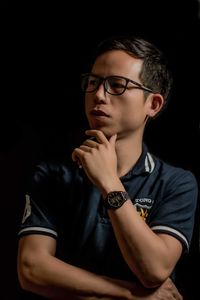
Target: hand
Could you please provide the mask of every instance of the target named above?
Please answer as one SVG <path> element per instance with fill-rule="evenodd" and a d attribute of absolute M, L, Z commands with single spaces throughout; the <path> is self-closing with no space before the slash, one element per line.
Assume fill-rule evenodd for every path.
<path fill-rule="evenodd" d="M 129 295 L 128 299 L 137 300 L 183 300 L 183 298 L 176 287 L 173 282 L 169 277 L 162 285 L 154 289 L 149 289 L 145 288 L 139 283 L 132 283 L 120 280 L 116 280 L 110 279 L 107 280 L 112 280 L 116 282 L 122 287 L 126 288 L 131 292 L 131 296 Z"/>
<path fill-rule="evenodd" d="M 106 277 L 104 277 L 106 280 L 112 282 L 120 287 L 125 289 L 126 291 L 123 299 L 136 300 L 183 300 L 183 298 L 176 287 L 171 279 L 169 278 L 160 286 L 154 289 L 149 289 L 145 288 L 139 283 L 133 283 L 122 280 L 114 279 Z M 105 298 L 105 300 L 115 299 L 111 297 L 112 298 Z M 94 299 L 96 299 L 95 296 Z"/>
<path fill-rule="evenodd" d="M 158 287 L 152 295 L 152 298 L 148 299 L 157 300 L 183 300 L 183 298 L 177 289 L 173 282 L 169 277 L 160 287 Z"/>
<path fill-rule="evenodd" d="M 113 135 L 108 140 L 105 136 L 102 131 L 96 130 L 89 130 L 85 132 L 88 135 L 96 138 L 96 140 L 90 139 L 85 140 L 83 144 L 79 148 L 75 148 L 72 154 L 73 161 L 78 161 L 79 164 L 81 164 L 92 183 L 99 187 L 103 187 L 109 183 L 112 186 L 115 182 L 119 180 L 117 173 L 117 157 L 115 149 L 115 146 L 117 135 Z"/>

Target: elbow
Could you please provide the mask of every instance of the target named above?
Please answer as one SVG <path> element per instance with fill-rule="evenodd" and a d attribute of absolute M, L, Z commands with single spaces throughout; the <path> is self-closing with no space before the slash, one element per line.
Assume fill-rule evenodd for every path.
<path fill-rule="evenodd" d="M 33 292 L 32 291 L 32 281 L 29 276 L 27 276 L 26 272 L 20 271 L 18 271 L 18 280 L 21 288 L 27 291 Z"/>
<path fill-rule="evenodd" d="M 21 288 L 27 291 L 34 292 L 34 286 L 37 280 L 37 278 L 35 272 L 35 266 L 32 262 L 28 261 L 23 261 L 19 263 L 18 262 L 18 267 L 17 272 L 19 284 L 20 284 Z"/>
<path fill-rule="evenodd" d="M 168 277 L 159 277 L 149 276 L 151 277 L 141 278 L 141 282 L 144 287 L 147 288 L 155 288 L 161 285 L 167 278 Z"/>
<path fill-rule="evenodd" d="M 141 283 L 145 288 L 154 288 L 158 287 L 163 284 L 167 278 L 171 275 L 173 268 L 174 267 L 170 264 L 162 261 L 157 260 L 157 261 L 153 260 L 147 261 L 143 259 L 140 259 L 137 264 L 135 264 L 131 266 L 129 264 L 129 266 L 132 271 L 137 277 Z"/>
<path fill-rule="evenodd" d="M 147 288 L 155 288 L 161 285 L 169 276 L 170 275 L 169 272 L 168 272 L 161 270 L 157 269 L 159 270 L 154 270 L 150 272 L 151 271 L 142 272 L 142 274 L 140 274 L 140 278 L 139 278 L 143 286 Z"/>
<path fill-rule="evenodd" d="M 23 290 L 30 291 L 31 291 L 30 284 L 30 282 L 28 281 L 26 276 L 20 272 L 20 274 L 18 271 L 18 281 L 20 285 L 20 286 Z"/>
<path fill-rule="evenodd" d="M 137 277 L 141 283 L 145 288 L 155 288 L 161 285 L 170 275 L 172 270 L 167 266 L 162 264 L 156 263 L 154 260 L 154 263 L 148 263 L 150 264 L 144 263 L 144 262 L 137 265 L 137 268 L 135 264 L 135 266 L 131 268 L 132 271 Z"/>

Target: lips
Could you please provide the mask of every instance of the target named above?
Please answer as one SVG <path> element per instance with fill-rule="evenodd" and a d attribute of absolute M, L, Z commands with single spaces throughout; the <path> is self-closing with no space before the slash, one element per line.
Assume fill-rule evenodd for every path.
<path fill-rule="evenodd" d="M 91 115 L 96 116 L 100 116 L 109 117 L 109 115 L 103 111 L 101 110 L 92 110 L 90 113 Z"/>

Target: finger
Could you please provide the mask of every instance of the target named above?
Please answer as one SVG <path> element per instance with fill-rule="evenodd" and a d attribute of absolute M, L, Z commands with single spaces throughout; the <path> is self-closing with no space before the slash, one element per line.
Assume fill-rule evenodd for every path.
<path fill-rule="evenodd" d="M 82 145 L 78 148 L 80 149 L 84 152 L 91 152 L 92 149 L 93 148 L 86 145 Z"/>
<path fill-rule="evenodd" d="M 82 168 L 82 163 L 80 157 L 77 155 L 81 153 L 81 150 L 78 148 L 76 148 L 72 153 L 72 160 L 77 163 L 79 168 Z"/>
<path fill-rule="evenodd" d="M 81 160 L 81 155 L 82 155 L 84 151 L 79 148 L 75 148 L 73 152 L 72 153 L 72 160 L 75 162 L 77 162 L 77 160 Z"/>
<path fill-rule="evenodd" d="M 94 148 L 95 146 L 95 148 L 100 144 L 95 141 L 90 139 L 88 139 L 84 141 L 83 144 L 83 145 L 87 145 L 86 146 Z"/>
<path fill-rule="evenodd" d="M 115 134 L 111 136 L 109 140 L 110 144 L 111 143 L 114 147 L 116 142 L 117 136 L 117 134 Z"/>
<path fill-rule="evenodd" d="M 79 158 L 77 158 L 76 161 L 78 165 L 79 168 L 82 168 L 82 164 Z"/>
<path fill-rule="evenodd" d="M 107 143 L 108 141 L 106 137 L 102 131 L 98 130 L 87 130 L 85 131 L 86 135 L 87 135 L 95 137 L 99 143 Z"/>
<path fill-rule="evenodd" d="M 75 150 L 73 151 L 71 156 L 73 161 L 75 162 L 76 160 L 76 155 Z"/>

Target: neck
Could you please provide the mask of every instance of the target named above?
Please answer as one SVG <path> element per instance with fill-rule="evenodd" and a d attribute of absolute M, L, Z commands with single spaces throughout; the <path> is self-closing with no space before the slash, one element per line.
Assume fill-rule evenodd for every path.
<path fill-rule="evenodd" d="M 128 173 L 133 166 L 134 168 L 134 166 L 138 160 L 142 152 L 142 137 L 139 133 L 138 135 L 133 135 L 131 138 L 130 136 L 126 137 L 120 137 L 117 139 L 116 146 L 116 150 L 118 161 L 117 172 L 118 170 L 118 176 L 120 177 Z"/>

